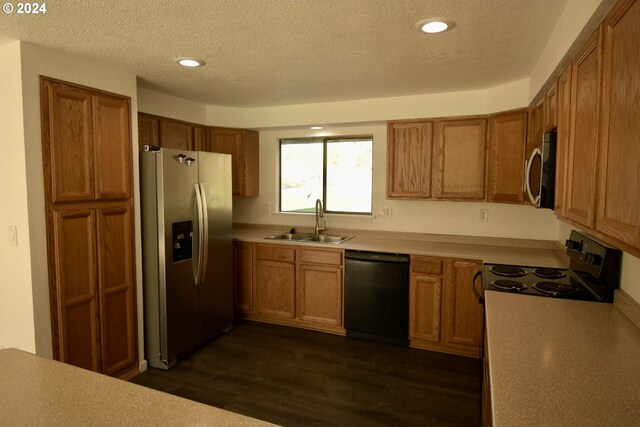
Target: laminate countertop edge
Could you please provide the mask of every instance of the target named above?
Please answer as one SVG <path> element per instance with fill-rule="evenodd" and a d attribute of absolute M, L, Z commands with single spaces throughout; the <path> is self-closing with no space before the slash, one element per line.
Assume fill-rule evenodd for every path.
<path fill-rule="evenodd" d="M 492 244 L 479 244 L 476 237 L 471 237 L 473 243 L 463 243 L 459 241 L 446 241 L 445 236 L 435 241 L 429 240 L 422 235 L 417 234 L 415 239 L 407 238 L 405 233 L 396 238 L 391 238 L 387 232 L 376 235 L 369 232 L 363 235 L 357 234 L 357 230 L 332 230 L 329 234 L 352 235 L 356 232 L 355 237 L 340 244 L 334 244 L 270 240 L 264 238 L 268 236 L 286 232 L 285 227 L 274 228 L 274 226 L 254 227 L 234 227 L 233 232 L 233 239 L 239 241 L 268 244 L 289 245 L 329 249 L 338 249 L 394 253 L 479 260 L 488 263 L 522 265 L 531 265 L 546 267 L 566 268 L 569 263 L 567 258 L 558 242 L 548 241 L 544 244 L 539 241 L 532 241 L 531 246 L 526 246 L 526 240 L 517 240 L 524 246 L 509 246 L 514 243 L 509 241 L 507 246 L 495 244 L 509 239 L 499 239 L 494 242 L 491 237 L 485 239 Z"/>

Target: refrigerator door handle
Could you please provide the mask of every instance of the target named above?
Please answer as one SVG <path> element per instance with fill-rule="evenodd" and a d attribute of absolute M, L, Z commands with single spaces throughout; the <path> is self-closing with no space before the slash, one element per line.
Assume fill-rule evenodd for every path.
<path fill-rule="evenodd" d="M 197 238 L 193 240 L 197 242 L 197 255 L 193 266 L 195 285 L 198 286 L 201 280 L 202 270 L 203 245 L 204 237 L 204 232 L 203 203 L 199 184 L 194 184 L 197 219 Z"/>
<path fill-rule="evenodd" d="M 200 183 L 199 185 L 200 189 L 202 220 L 204 226 L 201 230 L 202 239 L 201 264 L 200 283 L 204 283 L 206 279 L 207 267 L 208 262 L 209 244 L 209 229 L 208 212 L 206 194 L 204 184 Z"/>

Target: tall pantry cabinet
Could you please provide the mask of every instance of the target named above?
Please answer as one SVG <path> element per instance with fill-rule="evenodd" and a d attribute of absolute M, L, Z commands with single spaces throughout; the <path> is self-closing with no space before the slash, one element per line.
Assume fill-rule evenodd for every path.
<path fill-rule="evenodd" d="M 43 156 L 48 255 L 54 357 L 58 360 L 101 373 L 126 378 L 137 374 L 137 346 L 132 198 L 132 175 L 130 113 L 130 102 L 128 98 L 41 77 Z"/>

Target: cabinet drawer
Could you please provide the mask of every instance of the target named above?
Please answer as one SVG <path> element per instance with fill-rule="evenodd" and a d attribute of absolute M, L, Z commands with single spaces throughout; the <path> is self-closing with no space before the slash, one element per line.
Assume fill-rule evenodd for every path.
<path fill-rule="evenodd" d="M 338 250 L 339 251 L 320 250 L 304 249 L 300 249 L 300 261 L 304 263 L 324 264 L 331 265 L 341 266 L 343 263 L 343 252 Z"/>
<path fill-rule="evenodd" d="M 443 270 L 443 259 L 437 258 L 433 258 L 421 256 L 411 256 L 411 273 L 422 274 L 441 275 Z"/>
<path fill-rule="evenodd" d="M 256 259 L 266 260 L 288 262 L 295 262 L 295 249 L 269 245 L 256 245 Z"/>

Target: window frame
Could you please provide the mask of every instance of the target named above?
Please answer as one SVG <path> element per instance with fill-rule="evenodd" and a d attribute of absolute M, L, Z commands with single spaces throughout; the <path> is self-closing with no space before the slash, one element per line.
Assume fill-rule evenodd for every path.
<path fill-rule="evenodd" d="M 332 136 L 306 137 L 296 138 L 279 138 L 278 155 L 278 212 L 288 214 L 303 214 L 307 215 L 312 214 L 307 212 L 285 211 L 282 210 L 282 146 L 290 144 L 298 144 L 314 142 L 322 143 L 323 149 L 322 186 L 322 199 L 323 212 L 329 214 L 364 216 L 372 216 L 373 212 L 373 146 L 374 140 L 373 135 L 364 135 Z M 327 144 L 331 141 L 339 142 L 344 141 L 371 141 L 372 150 L 371 157 L 372 166 L 371 173 L 371 204 L 369 207 L 369 212 L 336 211 L 326 210 L 327 186 Z"/>

